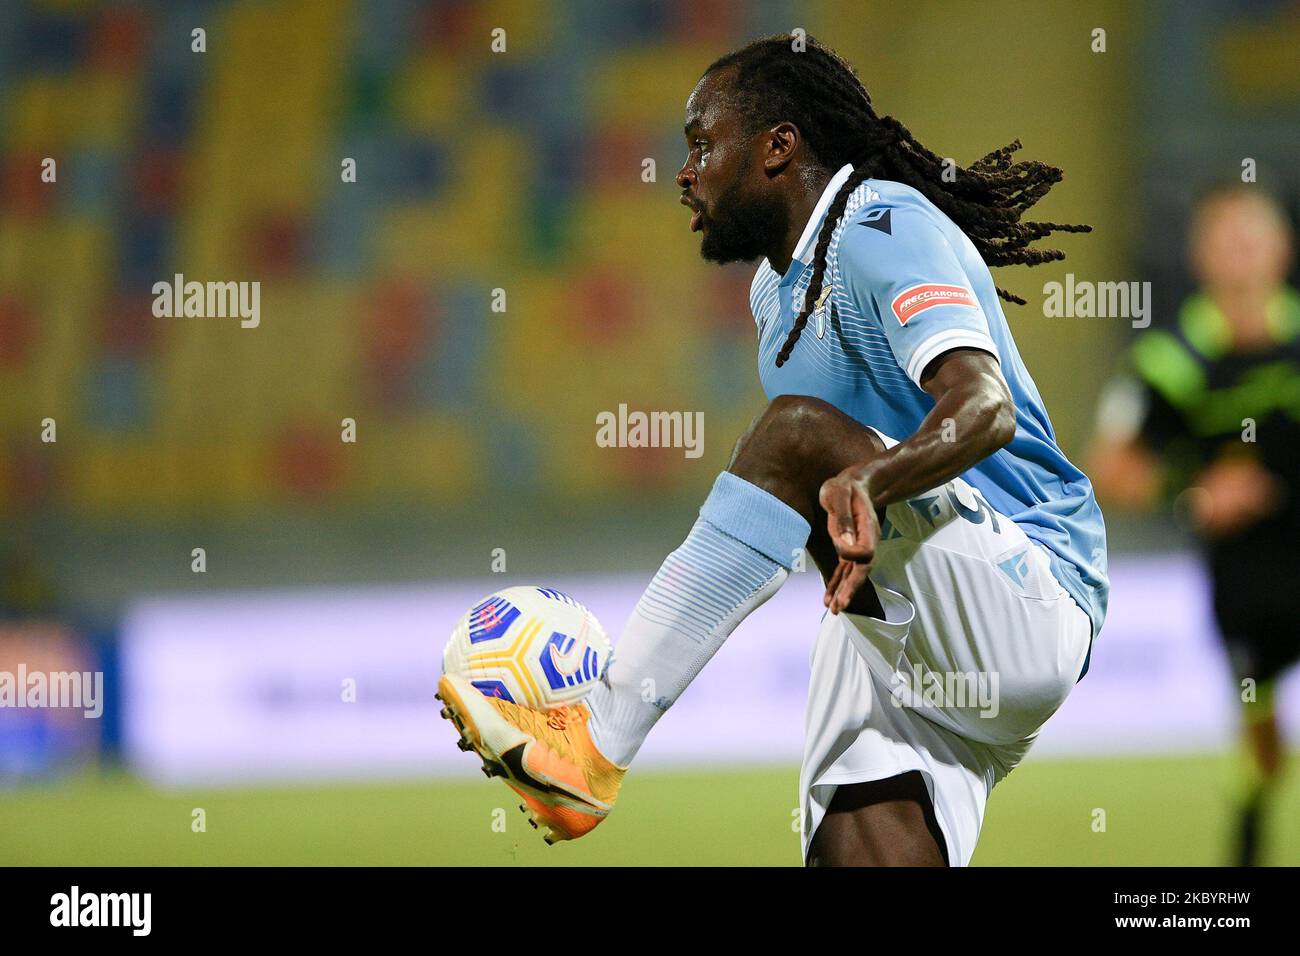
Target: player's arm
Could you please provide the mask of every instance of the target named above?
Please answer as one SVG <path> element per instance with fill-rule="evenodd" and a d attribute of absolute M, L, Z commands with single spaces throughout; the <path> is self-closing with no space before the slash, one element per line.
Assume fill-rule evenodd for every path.
<path fill-rule="evenodd" d="M 845 607 L 868 574 L 878 535 L 877 510 L 953 479 L 1010 442 L 1016 431 L 1016 408 L 1000 371 L 998 353 L 989 326 L 957 251 L 935 221 L 919 209 L 898 204 L 888 209 L 889 219 L 868 204 L 846 227 L 838 247 L 838 276 L 859 314 L 878 320 L 900 369 L 936 402 L 914 435 L 869 461 L 849 468 L 824 484 L 819 501 L 828 514 L 828 532 L 842 561 L 828 586 L 825 602 L 836 614 Z"/>
<path fill-rule="evenodd" d="M 1161 483 L 1161 472 L 1159 460 L 1139 436 L 1123 439 L 1103 438 L 1096 443 L 1088 458 L 1088 473 L 1097 492 L 1107 505 L 1114 504 L 1128 510 L 1145 510 L 1151 508 L 1157 500 Z"/>
<path fill-rule="evenodd" d="M 942 484 L 959 475 L 1009 443 L 1016 432 L 1016 409 L 995 358 L 986 351 L 960 347 L 933 359 L 922 374 L 920 385 L 936 402 L 914 435 L 865 463 L 848 468 L 823 484 L 819 501 L 828 514 L 828 529 L 842 562 L 828 584 L 824 603 L 836 614 L 845 608 L 868 575 L 878 535 L 878 511 L 886 506 Z"/>
<path fill-rule="evenodd" d="M 922 377 L 921 386 L 935 401 L 935 405 L 914 435 L 849 473 L 852 480 L 859 482 L 877 509 L 938 486 L 959 475 L 1009 443 L 1016 433 L 1015 406 L 995 359 L 990 353 L 974 349 L 955 349 L 932 360 Z"/>
<path fill-rule="evenodd" d="M 1135 342 L 1120 373 L 1105 386 L 1098 405 L 1092 449 L 1088 458 L 1089 473 L 1102 503 L 1135 510 L 1147 510 L 1158 504 L 1169 476 L 1163 462 L 1175 445 L 1190 439 L 1194 432 L 1187 416 L 1202 402 L 1207 378 L 1200 361 L 1185 341 L 1169 330 L 1158 329 L 1143 333 Z"/>
<path fill-rule="evenodd" d="M 1088 473 L 1097 492 L 1105 504 L 1132 510 L 1145 510 L 1154 506 L 1159 498 L 1163 476 L 1158 450 L 1164 443 L 1157 436 L 1173 436 L 1181 426 L 1175 409 L 1146 383 L 1126 375 L 1114 379 L 1104 390 L 1098 407 L 1094 438 L 1088 458 Z"/>

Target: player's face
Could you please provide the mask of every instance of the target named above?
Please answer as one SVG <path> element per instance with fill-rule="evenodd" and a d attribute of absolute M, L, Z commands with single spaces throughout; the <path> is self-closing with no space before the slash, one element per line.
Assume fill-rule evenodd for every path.
<path fill-rule="evenodd" d="M 1260 289 L 1270 291 L 1283 282 L 1290 263 L 1290 241 L 1285 224 L 1274 209 L 1261 199 L 1233 195 L 1211 199 L 1200 208 L 1192 235 L 1192 258 L 1194 267 L 1202 283 L 1209 289 L 1237 290 Z"/>
<path fill-rule="evenodd" d="M 758 137 L 746 135 L 737 112 L 730 107 L 727 74 L 721 76 L 710 74 L 700 80 L 687 103 L 685 132 L 688 154 L 675 182 L 683 189 L 681 202 L 691 209 L 690 231 L 702 233 L 701 255 L 707 260 L 719 263 L 754 260 L 763 256 L 774 235 L 785 234 L 785 210 L 768 186 L 755 145 Z"/>

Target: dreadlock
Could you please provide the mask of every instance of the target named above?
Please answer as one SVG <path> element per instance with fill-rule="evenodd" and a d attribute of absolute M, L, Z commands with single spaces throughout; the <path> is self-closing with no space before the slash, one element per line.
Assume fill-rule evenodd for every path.
<path fill-rule="evenodd" d="M 821 294 L 830 240 L 854 190 L 869 177 L 901 182 L 917 190 L 945 214 L 969 237 L 988 266 L 1031 265 L 1065 258 L 1062 250 L 1030 248 L 1030 244 L 1054 232 L 1091 232 L 1091 226 L 1020 220 L 1022 215 L 1062 179 L 1062 170 L 1041 162 L 1011 158 L 1022 146 L 1018 139 L 945 177 L 946 161 L 920 143 L 904 125 L 890 115 L 878 116 L 869 95 L 853 70 L 838 54 L 807 36 L 804 50 L 796 51 L 788 34 L 758 40 L 714 62 L 705 73 L 736 66 L 734 93 L 750 134 L 783 120 L 795 123 L 818 164 L 832 170 L 851 163 L 854 171 L 835 196 L 819 232 L 813 274 L 797 318 L 775 361 L 778 368 L 788 359 Z M 1023 305 L 1026 300 L 998 287 L 1000 298 Z"/>

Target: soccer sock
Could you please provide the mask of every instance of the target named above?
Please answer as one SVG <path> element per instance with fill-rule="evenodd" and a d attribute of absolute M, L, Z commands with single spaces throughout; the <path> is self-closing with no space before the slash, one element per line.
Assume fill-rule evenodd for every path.
<path fill-rule="evenodd" d="M 1237 823 L 1234 865 L 1243 867 L 1257 865 L 1260 852 L 1262 822 L 1274 788 L 1274 781 L 1262 773 L 1252 753 L 1246 753 L 1241 763 L 1246 768 L 1238 786 L 1237 801 Z"/>
<path fill-rule="evenodd" d="M 1236 778 L 1236 801 L 1238 805 L 1238 814 L 1234 866 L 1256 866 L 1261 852 L 1263 822 L 1277 784 L 1277 777 L 1266 773 L 1249 739 L 1252 725 L 1269 723 L 1275 721 L 1275 682 L 1262 680 L 1257 686 L 1257 698 L 1253 703 L 1247 704 L 1244 716 L 1247 732 L 1239 742 Z"/>
<path fill-rule="evenodd" d="M 591 728 L 594 741 L 605 756 L 620 767 L 629 764 L 651 728 L 700 671 L 738 624 L 778 590 L 789 574 L 796 551 L 805 544 L 811 531 L 808 521 L 778 498 L 729 472 L 720 473 L 685 542 L 667 557 L 638 603 L 625 628 L 603 680 L 595 685 L 588 699 L 592 712 Z"/>

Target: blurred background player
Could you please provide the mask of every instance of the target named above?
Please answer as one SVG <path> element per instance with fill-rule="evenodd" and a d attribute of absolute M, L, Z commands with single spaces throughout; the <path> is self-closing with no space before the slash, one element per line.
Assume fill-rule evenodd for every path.
<path fill-rule="evenodd" d="M 1198 204 L 1190 234 L 1190 261 L 1200 288 L 1183 303 L 1173 327 L 1141 333 L 1130 354 L 1130 374 L 1113 384 L 1101 404 L 1098 439 L 1090 471 L 1103 501 L 1133 508 L 1150 508 L 1166 493 L 1184 503 L 1202 545 L 1212 580 L 1214 612 L 1241 690 L 1245 757 L 1241 781 L 1236 863 L 1252 866 L 1259 858 L 1261 818 L 1280 777 L 1284 753 L 1273 700 L 1278 679 L 1300 654 L 1300 566 L 1294 554 L 1300 531 L 1300 345 L 1300 297 L 1285 281 L 1293 256 L 1292 231 L 1282 209 L 1255 186 L 1236 186 L 1213 191 Z"/>

